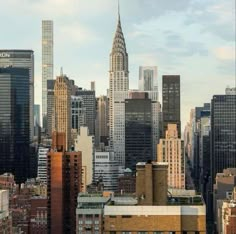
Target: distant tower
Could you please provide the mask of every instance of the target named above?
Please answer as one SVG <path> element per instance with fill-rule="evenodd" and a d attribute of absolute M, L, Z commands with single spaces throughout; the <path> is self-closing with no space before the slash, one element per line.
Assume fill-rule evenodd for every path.
<path fill-rule="evenodd" d="M 125 132 L 124 123 L 124 101 L 128 94 L 129 84 L 128 58 L 128 54 L 127 54 L 125 41 L 121 26 L 119 9 L 118 12 L 118 21 L 115 36 L 114 35 L 112 50 L 110 54 L 109 89 L 109 116 L 110 146 L 114 148 L 115 154 L 115 159 L 119 161 L 122 164 L 124 164 L 124 130 Z"/>
<path fill-rule="evenodd" d="M 66 140 L 66 150 L 69 150 L 71 146 L 71 87 L 69 79 L 64 75 L 57 77 L 54 88 L 54 105 L 53 122 L 54 120 L 53 127 L 53 131 L 66 133 L 65 134 Z"/>
<path fill-rule="evenodd" d="M 96 91 L 95 81 L 91 81 L 91 91 Z"/>
<path fill-rule="evenodd" d="M 47 124 L 47 80 L 52 80 L 53 78 L 53 21 L 51 20 L 43 20 L 42 23 L 42 109 L 43 123 L 43 127 L 46 128 Z"/>

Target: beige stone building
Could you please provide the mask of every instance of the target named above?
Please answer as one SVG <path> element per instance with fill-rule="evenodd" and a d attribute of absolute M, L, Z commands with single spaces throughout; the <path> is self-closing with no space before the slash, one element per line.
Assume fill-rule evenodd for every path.
<path fill-rule="evenodd" d="M 66 150 L 69 150 L 71 146 L 71 94 L 71 84 L 69 80 L 65 75 L 61 74 L 61 75 L 57 77 L 54 87 L 54 100 L 53 121 L 53 132 L 64 132 L 66 135 Z"/>
<path fill-rule="evenodd" d="M 165 139 L 160 139 L 160 141 L 157 147 L 158 147 L 157 152 L 158 152 L 157 157 L 157 161 L 160 162 L 168 162 L 169 165 L 168 170 L 168 187 L 170 188 L 185 189 L 185 165 L 184 146 L 184 142 L 179 138 L 178 137 L 177 125 L 175 124 L 168 124 L 168 127 L 166 132 Z"/>
<path fill-rule="evenodd" d="M 75 151 L 81 151 L 82 153 L 82 192 L 85 192 L 86 190 L 86 186 L 92 183 L 93 169 L 94 148 L 94 137 L 93 135 L 89 135 L 89 132 L 88 127 L 80 127 L 80 133 L 75 141 Z"/>

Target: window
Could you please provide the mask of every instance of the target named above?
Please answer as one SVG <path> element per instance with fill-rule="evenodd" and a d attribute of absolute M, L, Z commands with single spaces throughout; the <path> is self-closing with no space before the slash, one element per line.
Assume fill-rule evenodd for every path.
<path fill-rule="evenodd" d="M 173 231 L 170 231 L 169 234 L 175 234 L 177 232 Z"/>
<path fill-rule="evenodd" d="M 123 231 L 122 234 L 131 234 L 131 232 L 127 231 Z"/>
<path fill-rule="evenodd" d="M 161 231 L 154 231 L 153 234 L 163 234 L 163 232 Z"/>
<path fill-rule="evenodd" d="M 147 234 L 147 232 L 145 231 L 142 231 L 138 232 L 138 234 Z"/>

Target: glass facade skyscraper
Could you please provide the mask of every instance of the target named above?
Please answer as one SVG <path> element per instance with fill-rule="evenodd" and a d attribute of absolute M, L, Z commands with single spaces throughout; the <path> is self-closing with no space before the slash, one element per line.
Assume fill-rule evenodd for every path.
<path fill-rule="evenodd" d="M 0 173 L 10 172 L 14 174 L 16 183 L 20 183 L 25 182 L 28 175 L 29 170 L 29 160 L 30 128 L 30 115 L 29 111 L 30 99 L 29 101 L 30 93 L 30 73 L 29 69 L 23 68 L 16 68 L 10 67 L 8 68 L 0 68 Z"/>
<path fill-rule="evenodd" d="M 43 20 L 42 23 L 42 109 L 43 123 L 43 127 L 46 128 L 47 126 L 47 80 L 52 80 L 53 78 L 53 21 L 51 20 Z"/>
<path fill-rule="evenodd" d="M 214 95 L 211 103 L 211 175 L 214 182 L 214 178 L 215 180 L 216 173 L 222 173 L 223 169 L 230 168 L 236 168 L 236 95 Z"/>
<path fill-rule="evenodd" d="M 157 74 L 157 67 L 155 66 L 140 66 L 139 69 L 139 90 L 142 91 L 158 91 Z"/>
<path fill-rule="evenodd" d="M 163 125 L 162 137 L 164 138 L 168 123 L 178 124 L 177 125 L 178 137 L 181 138 L 181 129 L 180 108 L 180 76 L 178 75 L 164 75 L 162 81 L 162 99 Z"/>
<path fill-rule="evenodd" d="M 0 50 L 0 68 L 13 67 L 28 68 L 29 70 L 30 82 L 29 80 L 30 90 L 30 103 L 29 107 L 30 119 L 30 139 L 33 140 L 34 132 L 34 52 L 31 50 Z"/>
<path fill-rule="evenodd" d="M 153 159 L 152 154 L 152 114 L 151 101 L 148 97 L 148 94 L 140 92 L 136 94 L 138 96 L 133 96 L 132 99 L 126 99 L 125 102 L 125 168 L 128 168 L 135 172 L 136 169 L 136 164 L 139 162 L 145 162 Z"/>

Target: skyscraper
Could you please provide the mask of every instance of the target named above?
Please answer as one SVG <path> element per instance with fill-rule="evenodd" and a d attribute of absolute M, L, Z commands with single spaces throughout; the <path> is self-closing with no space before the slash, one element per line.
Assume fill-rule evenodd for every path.
<path fill-rule="evenodd" d="M 142 91 L 151 91 L 155 90 L 156 91 L 158 90 L 157 77 L 157 67 L 155 66 L 140 66 L 139 69 L 139 90 Z"/>
<path fill-rule="evenodd" d="M 162 137 L 164 138 L 168 123 L 177 124 L 178 137 L 181 138 L 181 127 L 180 108 L 180 76 L 178 75 L 164 75 L 162 81 L 162 99 L 163 125 Z"/>
<path fill-rule="evenodd" d="M 168 187 L 170 188 L 181 189 L 185 189 L 185 162 L 184 147 L 184 143 L 179 137 L 178 139 L 177 125 L 175 124 L 168 124 L 165 139 L 160 139 L 160 143 L 158 145 L 158 150 L 157 161 L 160 162 L 166 162 L 169 164 L 168 169 Z"/>
<path fill-rule="evenodd" d="M 39 136 L 40 120 L 40 105 L 34 105 L 34 136 L 38 136 L 37 137 Z"/>
<path fill-rule="evenodd" d="M 88 126 L 90 135 L 95 135 L 95 128 L 96 110 L 96 104 L 95 91 L 78 89 L 76 92 L 76 96 L 81 97 L 83 101 L 85 113 L 85 125 Z"/>
<path fill-rule="evenodd" d="M 71 85 L 69 79 L 65 75 L 61 74 L 61 75 L 57 77 L 54 88 L 54 102 L 53 123 L 53 131 L 66 133 L 65 134 L 66 142 L 66 150 L 69 150 L 71 146 L 71 94 Z"/>
<path fill-rule="evenodd" d="M 145 162 L 153 159 L 152 154 L 152 124 L 151 105 L 151 101 L 148 97 L 148 94 L 144 92 L 132 92 L 128 95 L 130 95 L 130 99 L 125 99 L 125 168 L 128 168 L 135 172 L 137 162 Z"/>
<path fill-rule="evenodd" d="M 157 67 L 155 66 L 140 66 L 139 69 L 139 90 L 148 93 L 148 98 L 151 99 L 152 107 L 152 112 L 151 116 L 152 122 L 152 146 L 153 144 L 152 155 L 154 161 L 156 158 L 156 145 L 158 144 L 160 136 L 160 115 L 161 117 L 160 108 L 161 110 L 160 105 L 158 91 L 157 71 Z"/>
<path fill-rule="evenodd" d="M 53 115 L 54 105 L 54 89 L 55 81 L 57 80 L 47 80 L 47 127 L 46 131 L 49 136 L 53 135 L 52 134 Z"/>
<path fill-rule="evenodd" d="M 34 51 L 30 50 L 0 50 L 0 68 L 12 67 L 21 68 L 28 68 L 29 70 L 30 84 L 29 82 L 30 88 L 30 102 L 29 109 L 30 117 L 29 121 L 30 125 L 30 138 L 31 142 L 33 140 L 34 132 Z"/>
<path fill-rule="evenodd" d="M 13 173 L 15 177 L 15 181 L 18 183 L 23 183 L 27 179 L 29 171 L 29 164 L 30 154 L 29 150 L 30 138 L 30 115 L 29 111 L 30 99 L 29 101 L 30 93 L 30 76 L 29 69 L 25 68 L 20 68 L 11 67 L 7 68 L 0 68 L 0 174 L 7 172 Z"/>
<path fill-rule="evenodd" d="M 211 101 L 211 177 L 213 181 L 217 173 L 222 173 L 223 169 L 236 167 L 236 95 L 214 95 Z"/>
<path fill-rule="evenodd" d="M 51 20 L 43 20 L 42 23 L 42 109 L 43 123 L 43 127 L 46 128 L 47 122 L 47 80 L 52 80 L 53 78 L 53 21 Z"/>
<path fill-rule="evenodd" d="M 99 143 L 103 143 L 106 145 L 107 145 L 107 141 L 109 134 L 108 122 L 109 120 L 109 101 L 107 97 L 108 96 L 100 96 L 97 100 L 97 128 L 96 135 L 98 139 L 96 139 L 97 141 L 97 145 L 99 145 Z"/>
<path fill-rule="evenodd" d="M 55 233 L 61 234 L 66 233 L 75 233 L 76 221 L 76 217 L 77 197 L 79 192 L 81 192 L 81 183 L 82 165 L 81 152 L 66 151 L 66 136 L 64 133 L 60 133 L 54 132 L 52 142 L 52 148 L 49 152 L 47 158 L 47 174 L 48 172 L 47 180 L 48 210 L 48 233 L 54 234 Z"/>
<path fill-rule="evenodd" d="M 118 14 L 118 21 L 116 30 L 113 42 L 112 50 L 110 54 L 110 60 L 109 83 L 109 116 L 110 146 L 113 147 L 115 154 L 115 160 L 119 161 L 121 165 L 124 165 L 124 159 L 125 155 L 124 146 L 124 134 L 125 130 L 124 125 L 124 113 L 125 115 L 124 106 L 124 100 L 128 97 L 129 82 L 128 59 L 128 54 L 126 50 L 126 46 L 124 36 L 122 30 L 119 11 Z"/>

